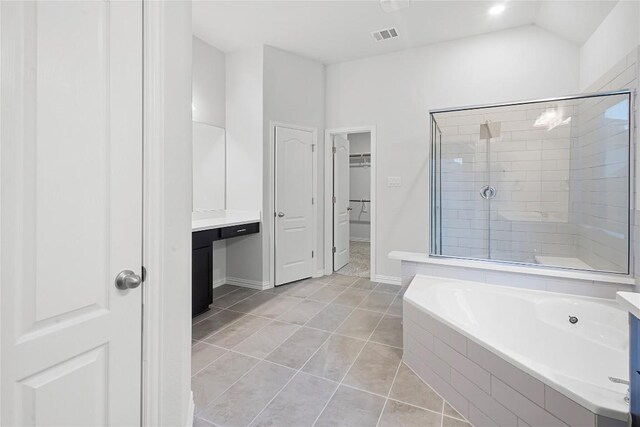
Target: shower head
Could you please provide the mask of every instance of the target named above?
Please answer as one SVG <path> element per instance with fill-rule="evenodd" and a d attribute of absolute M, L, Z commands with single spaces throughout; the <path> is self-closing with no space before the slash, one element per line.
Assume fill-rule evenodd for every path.
<path fill-rule="evenodd" d="M 485 123 L 480 125 L 480 139 L 485 139 L 496 138 L 500 137 L 501 133 L 501 122 L 494 122 L 486 121 Z"/>

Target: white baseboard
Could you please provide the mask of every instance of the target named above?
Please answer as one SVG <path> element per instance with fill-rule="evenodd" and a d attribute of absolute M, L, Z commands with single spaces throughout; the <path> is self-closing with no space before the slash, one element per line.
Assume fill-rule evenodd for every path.
<path fill-rule="evenodd" d="M 376 275 L 373 281 L 381 283 L 391 284 L 401 286 L 402 284 L 402 278 L 393 276 Z"/>
<path fill-rule="evenodd" d="M 253 289 L 262 290 L 267 289 L 271 287 L 268 281 L 263 282 L 244 279 L 232 277 L 226 277 L 226 283 L 232 285 L 244 287 Z"/>
<path fill-rule="evenodd" d="M 370 243 L 370 239 L 369 238 L 351 237 L 350 236 L 349 240 L 355 242 L 365 242 Z"/>
<path fill-rule="evenodd" d="M 213 283 L 213 288 L 216 288 L 225 284 L 227 284 L 227 278 L 223 278 L 219 279 Z"/>
<path fill-rule="evenodd" d="M 195 411 L 195 407 L 193 395 L 193 393 L 191 390 L 189 398 L 187 415 L 187 419 L 184 425 L 187 427 L 191 427 L 193 426 L 193 422 Z"/>
<path fill-rule="evenodd" d="M 323 269 L 319 269 L 321 270 L 317 270 L 315 274 L 311 277 L 315 278 L 322 277 L 325 275 L 325 270 Z"/>

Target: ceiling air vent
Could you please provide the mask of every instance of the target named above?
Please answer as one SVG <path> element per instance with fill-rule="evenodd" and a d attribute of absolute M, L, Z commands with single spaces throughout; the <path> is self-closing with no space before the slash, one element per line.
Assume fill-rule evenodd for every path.
<path fill-rule="evenodd" d="M 371 34 L 376 41 L 380 41 L 394 38 L 398 37 L 398 32 L 396 28 L 392 27 L 393 28 L 389 28 L 373 32 Z"/>

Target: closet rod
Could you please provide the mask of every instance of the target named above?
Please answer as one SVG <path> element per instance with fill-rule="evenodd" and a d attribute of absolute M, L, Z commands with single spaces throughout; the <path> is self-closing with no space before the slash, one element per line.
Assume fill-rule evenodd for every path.
<path fill-rule="evenodd" d="M 355 153 L 348 156 L 351 158 L 370 157 L 371 155 L 371 153 Z"/>
<path fill-rule="evenodd" d="M 367 199 L 351 199 L 348 201 L 353 202 L 364 203 L 368 203 L 371 201 Z"/>

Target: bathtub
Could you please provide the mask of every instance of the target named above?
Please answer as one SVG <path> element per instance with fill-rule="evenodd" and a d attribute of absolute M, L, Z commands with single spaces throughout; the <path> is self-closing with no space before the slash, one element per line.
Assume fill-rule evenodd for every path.
<path fill-rule="evenodd" d="M 629 408 L 625 400 L 628 386 L 610 381 L 609 376 L 628 381 L 628 315 L 612 300 L 578 296 L 416 275 L 404 296 L 405 362 L 444 396 L 449 394 L 460 403 L 457 409 L 481 424 L 483 415 L 500 425 L 507 425 L 514 421 L 512 415 L 532 425 L 604 425 L 603 417 L 626 422 Z M 576 323 L 570 323 L 570 315 L 578 319 Z"/>

